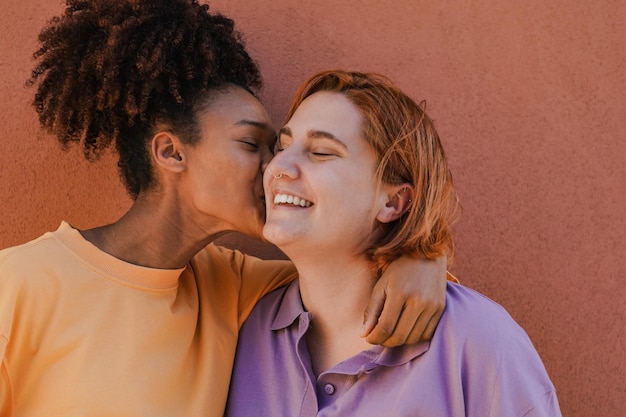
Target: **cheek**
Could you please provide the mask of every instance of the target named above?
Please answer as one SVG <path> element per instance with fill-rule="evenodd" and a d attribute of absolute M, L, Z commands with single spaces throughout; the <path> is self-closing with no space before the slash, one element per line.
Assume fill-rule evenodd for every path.
<path fill-rule="evenodd" d="M 228 164 L 223 164 L 215 174 L 217 182 L 222 184 L 222 188 L 227 189 L 229 193 L 236 192 L 241 194 L 255 187 L 256 182 L 261 180 L 260 171 L 258 161 L 255 162 L 253 158 L 239 158 L 231 160 Z"/>
<path fill-rule="evenodd" d="M 230 170 L 237 172 L 240 178 L 252 179 L 261 178 L 261 158 L 260 154 L 251 153 L 247 155 L 239 155 L 238 157 L 231 160 L 231 166 Z M 219 175 L 223 175 L 226 173 L 222 173 Z"/>
<path fill-rule="evenodd" d="M 337 217 L 341 212 L 341 218 L 350 220 L 348 221 L 355 226 L 358 222 L 357 230 L 365 225 L 370 225 L 375 218 L 376 196 L 375 191 L 371 185 L 364 182 L 362 178 L 355 177 L 350 179 L 346 177 L 346 181 L 342 181 L 343 186 L 339 186 L 335 187 L 333 199 L 334 203 L 332 210 Z"/>

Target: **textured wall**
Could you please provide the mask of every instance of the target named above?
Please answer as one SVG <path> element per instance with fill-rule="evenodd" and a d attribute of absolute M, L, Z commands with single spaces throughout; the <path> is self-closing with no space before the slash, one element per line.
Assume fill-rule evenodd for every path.
<path fill-rule="evenodd" d="M 478 0 L 474 2 L 406 0 L 353 1 L 215 0 L 212 5 L 235 19 L 266 78 L 263 98 L 277 124 L 281 122 L 290 98 L 301 81 L 315 71 L 335 67 L 381 72 L 389 76 L 416 99 L 425 99 L 446 147 L 465 212 L 457 230 L 458 257 L 452 269 L 465 284 L 482 291 L 505 306 L 532 337 L 559 392 L 563 414 L 570 417 L 621 416 L 626 408 L 626 361 L 624 333 L 626 294 L 622 286 L 626 269 L 626 144 L 626 3 L 622 1 L 529 0 L 522 2 Z M 25 0 L 4 5 L 0 20 L 0 94 L 0 131 L 4 135 L 0 163 L 0 248 L 19 243 L 56 227 L 62 218 L 82 228 L 113 220 L 130 204 L 116 178 L 113 158 L 91 166 L 81 161 L 77 149 L 65 153 L 37 129 L 34 112 L 29 106 L 32 91 L 22 88 L 29 72 L 37 31 L 51 13 L 61 11 L 61 1 Z M 227 242 L 241 244 L 240 237 L 231 237 Z"/>

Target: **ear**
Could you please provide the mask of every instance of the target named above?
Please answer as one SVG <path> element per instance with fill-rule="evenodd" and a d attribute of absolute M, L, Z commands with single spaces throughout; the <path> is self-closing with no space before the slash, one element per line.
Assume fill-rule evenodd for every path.
<path fill-rule="evenodd" d="M 406 183 L 399 185 L 383 185 L 382 195 L 384 206 L 379 211 L 376 218 L 380 223 L 388 223 L 398 219 L 405 213 L 410 210 L 413 199 L 414 188 L 411 184 Z"/>
<path fill-rule="evenodd" d="M 185 147 L 183 143 L 179 140 L 177 136 L 167 131 L 160 131 L 155 134 L 151 142 L 151 152 L 156 164 L 162 168 L 168 170 L 175 172 L 182 172 L 186 167 L 187 159 L 184 151 Z"/>

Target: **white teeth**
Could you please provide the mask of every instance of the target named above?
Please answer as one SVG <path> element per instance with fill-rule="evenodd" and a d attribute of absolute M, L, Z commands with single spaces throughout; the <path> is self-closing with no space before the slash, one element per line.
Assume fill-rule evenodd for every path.
<path fill-rule="evenodd" d="M 274 204 L 292 204 L 296 206 L 305 207 L 309 207 L 313 204 L 311 202 L 293 195 L 281 194 L 276 194 L 274 198 Z"/>

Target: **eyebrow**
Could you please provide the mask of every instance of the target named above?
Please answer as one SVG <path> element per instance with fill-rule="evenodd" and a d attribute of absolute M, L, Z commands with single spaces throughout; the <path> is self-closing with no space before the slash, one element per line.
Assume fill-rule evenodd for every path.
<path fill-rule="evenodd" d="M 242 119 L 235 123 L 235 126 L 251 126 L 270 131 L 274 131 L 268 124 L 259 121 L 247 119 Z"/>
<path fill-rule="evenodd" d="M 328 139 L 336 143 L 342 147 L 347 150 L 348 149 L 347 145 L 331 133 L 321 130 L 311 130 L 307 131 L 308 138 L 323 139 Z M 293 137 L 291 129 L 286 126 L 279 130 L 279 136 L 283 134 L 290 137 Z"/>

